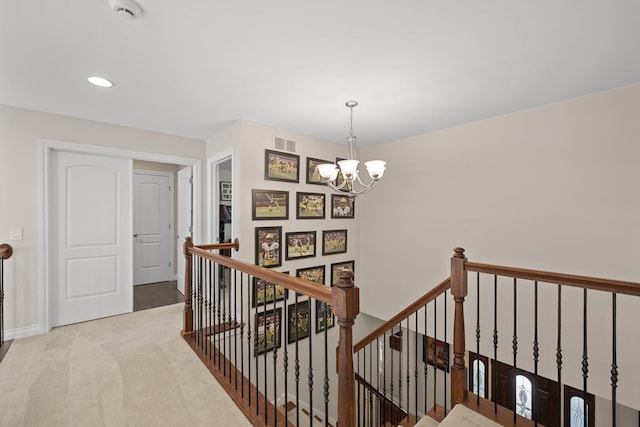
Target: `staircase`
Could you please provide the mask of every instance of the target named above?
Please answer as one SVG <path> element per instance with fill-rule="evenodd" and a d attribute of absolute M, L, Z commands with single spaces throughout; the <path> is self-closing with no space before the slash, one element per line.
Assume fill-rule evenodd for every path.
<path fill-rule="evenodd" d="M 640 381 L 626 365 L 618 363 L 618 319 L 640 310 L 640 284 L 468 262 L 462 249 L 457 247 L 451 260 L 451 276 L 358 342 L 352 345 L 352 326 L 359 311 L 359 292 L 349 271 L 340 272 L 340 282 L 333 288 L 212 253 L 220 249 L 237 249 L 238 243 L 194 247 L 188 240 L 186 250 L 184 337 L 255 425 L 363 426 L 367 425 L 400 426 L 563 426 L 565 414 L 560 411 L 561 392 L 570 382 L 574 391 L 564 397 L 583 399 L 585 419 L 596 410 L 588 399 L 595 390 L 610 401 L 610 426 L 629 425 L 627 419 L 617 421 L 622 412 L 618 396 L 619 385 L 626 391 Z M 599 322 L 601 328 L 605 317 L 611 327 L 603 340 L 588 342 L 588 326 Z M 256 280 L 266 281 L 281 290 L 256 302 L 254 285 Z M 531 385 L 520 398 L 514 397 L 515 379 L 525 377 Z M 610 388 L 607 393 L 594 379 L 610 368 Z M 218 288 L 220 266 L 225 266 L 229 282 Z M 623 309 L 617 308 L 617 295 L 624 295 Z M 500 378 L 498 366 L 507 366 L 508 372 Z M 581 388 L 576 388 L 575 373 L 580 372 Z M 568 311 L 575 322 L 561 322 Z M 544 314 L 540 312 L 539 300 L 544 302 Z M 601 362 L 589 366 L 590 357 Z M 540 317 L 545 316 L 545 327 L 540 326 Z M 555 369 L 549 369 L 549 361 L 554 361 Z M 289 402 L 276 408 L 276 402 Z M 629 392 L 622 395 L 629 402 Z M 608 361 L 603 364 L 603 351 Z M 547 393 L 554 390 L 556 398 Z"/>

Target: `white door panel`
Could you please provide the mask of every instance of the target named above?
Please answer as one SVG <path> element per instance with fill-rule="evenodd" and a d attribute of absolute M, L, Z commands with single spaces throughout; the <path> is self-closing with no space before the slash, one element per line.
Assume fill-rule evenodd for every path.
<path fill-rule="evenodd" d="M 133 178 L 133 195 L 134 267 L 134 285 L 159 282 L 170 280 L 171 276 L 170 258 L 171 254 L 170 245 L 172 241 L 171 237 L 170 212 L 171 204 L 170 177 L 165 175 L 134 173 Z"/>
<path fill-rule="evenodd" d="M 130 202 L 131 198 L 131 160 L 119 159 L 67 152 L 53 151 L 51 155 L 51 183 L 53 225 L 51 233 L 52 299 L 52 326 L 59 326 L 132 311 Z"/>

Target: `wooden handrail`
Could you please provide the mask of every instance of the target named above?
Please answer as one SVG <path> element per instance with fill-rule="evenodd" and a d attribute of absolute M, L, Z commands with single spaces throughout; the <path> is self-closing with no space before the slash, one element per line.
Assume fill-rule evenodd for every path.
<path fill-rule="evenodd" d="M 330 287 L 325 286 L 311 282 L 307 280 L 264 268 L 256 265 L 222 255 L 212 253 L 202 248 L 202 246 L 192 246 L 188 248 L 188 253 L 197 255 L 203 258 L 224 266 L 237 270 L 285 287 L 300 294 L 307 295 L 326 303 L 331 303 L 331 296 L 332 292 Z M 220 249 L 217 245 L 226 245 L 224 244 L 215 244 L 213 245 L 202 245 L 216 249 Z M 221 249 L 228 248 L 227 245 Z M 187 250 L 185 247 L 185 254 Z"/>
<path fill-rule="evenodd" d="M 5 244 L 0 244 L 0 259 L 7 259 L 11 257 L 13 252 L 13 248 L 9 244 L 3 243 Z"/>
<path fill-rule="evenodd" d="M 464 265 L 465 271 L 470 271 L 531 280 L 547 283 L 563 285 L 629 295 L 640 296 L 640 283 L 622 281 L 558 273 L 488 264 L 470 262 L 466 261 Z"/>
<path fill-rule="evenodd" d="M 232 242 L 228 242 L 211 244 L 193 245 L 195 247 L 206 250 L 219 250 L 234 249 L 235 251 L 239 251 L 239 241 L 237 238 Z"/>
<path fill-rule="evenodd" d="M 416 311 L 437 297 L 450 288 L 450 278 L 447 278 L 442 282 L 393 317 L 377 328 L 354 345 L 354 352 L 357 352 L 379 337 L 385 332 L 404 320 Z"/>

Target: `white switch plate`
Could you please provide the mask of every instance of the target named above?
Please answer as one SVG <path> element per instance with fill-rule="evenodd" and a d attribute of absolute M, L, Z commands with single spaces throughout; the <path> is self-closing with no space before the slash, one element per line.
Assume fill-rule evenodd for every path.
<path fill-rule="evenodd" d="M 22 240 L 23 236 L 23 228 L 21 227 L 11 227 L 10 229 L 9 236 L 9 240 Z"/>

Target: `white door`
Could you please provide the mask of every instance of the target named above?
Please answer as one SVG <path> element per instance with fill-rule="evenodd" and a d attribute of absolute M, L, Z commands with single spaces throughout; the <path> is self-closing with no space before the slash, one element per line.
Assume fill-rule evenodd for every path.
<path fill-rule="evenodd" d="M 52 327 L 105 317 L 132 311 L 131 236 L 131 160 L 57 151 L 52 151 L 51 156 L 50 206 L 51 218 L 50 253 L 51 271 L 51 313 Z"/>
<path fill-rule="evenodd" d="M 193 223 L 192 198 L 192 167 L 186 167 L 178 172 L 178 207 L 177 242 L 177 289 L 184 294 L 185 259 L 183 249 L 186 237 L 192 237 Z"/>
<path fill-rule="evenodd" d="M 171 247 L 173 243 L 170 216 L 172 191 L 169 175 L 148 174 L 143 172 L 135 172 L 133 176 L 133 280 L 134 285 L 160 282 L 171 280 Z"/>

